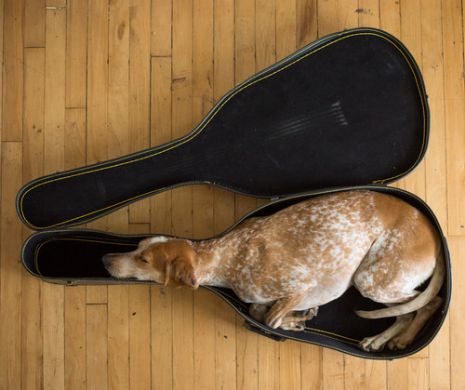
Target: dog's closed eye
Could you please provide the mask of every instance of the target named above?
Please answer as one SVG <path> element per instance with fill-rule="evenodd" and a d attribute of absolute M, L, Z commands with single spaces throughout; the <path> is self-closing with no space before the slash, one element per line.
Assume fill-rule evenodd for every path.
<path fill-rule="evenodd" d="M 148 263 L 148 260 L 142 255 L 138 257 L 138 260 L 144 263 Z"/>

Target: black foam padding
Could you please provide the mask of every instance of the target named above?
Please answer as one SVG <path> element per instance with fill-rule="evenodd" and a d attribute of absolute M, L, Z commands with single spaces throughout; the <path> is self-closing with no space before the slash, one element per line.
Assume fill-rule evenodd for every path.
<path fill-rule="evenodd" d="M 28 183 L 19 193 L 17 205 L 19 215 L 28 226 L 37 230 L 85 222 L 100 216 L 135 200 L 172 187 L 197 182 L 207 182 L 239 192 L 265 197 L 281 196 L 321 188 L 387 182 L 400 178 L 416 166 L 424 154 L 428 137 L 428 110 L 422 78 L 413 58 L 398 40 L 384 32 L 372 29 L 354 29 L 323 38 L 251 78 L 225 95 L 197 127 L 188 135 L 171 143 L 107 162 L 41 178 Z"/>
<path fill-rule="evenodd" d="M 362 357 L 374 359 L 393 359 L 409 355 L 426 346 L 438 331 L 446 315 L 450 299 L 451 288 L 450 262 L 446 242 L 435 216 L 425 203 L 410 193 L 398 189 L 381 186 L 362 186 L 364 187 L 334 189 L 330 192 L 358 189 L 372 190 L 390 194 L 405 200 L 429 217 L 441 237 L 447 271 L 445 283 L 440 292 L 443 302 L 441 307 L 417 337 L 412 345 L 401 351 L 385 351 L 373 353 L 361 351 L 356 343 L 365 337 L 374 335 L 384 330 L 392 323 L 392 319 L 366 320 L 355 315 L 354 309 L 368 310 L 383 307 L 363 297 L 352 287 L 343 296 L 321 307 L 318 316 L 307 322 L 308 329 L 303 332 L 287 332 L 281 329 L 273 330 L 257 322 L 248 315 L 248 305 L 241 301 L 231 290 L 213 287 L 205 287 L 210 291 L 224 299 L 260 333 L 275 338 L 288 338 L 325 346 Z M 140 283 L 134 280 L 118 280 L 111 277 L 105 269 L 101 260 L 106 253 L 132 251 L 145 236 L 117 235 L 99 231 L 80 229 L 66 229 L 40 232 L 30 236 L 23 247 L 22 258 L 23 264 L 32 275 L 51 282 L 67 284 L 87 284 Z M 297 195 L 276 201 L 261 207 L 248 214 L 244 218 L 257 217 L 272 214 L 301 200 L 327 192 Z M 227 231 L 232 229 L 244 219 L 231 226 Z"/>

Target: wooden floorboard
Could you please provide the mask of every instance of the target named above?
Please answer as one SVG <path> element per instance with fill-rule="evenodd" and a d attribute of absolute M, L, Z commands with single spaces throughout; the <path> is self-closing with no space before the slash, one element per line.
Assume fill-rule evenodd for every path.
<path fill-rule="evenodd" d="M 462 0 L 0 0 L 0 57 L 2 61 L 0 111 L 0 389 L 245 389 L 358 389 L 458 389 L 465 389 L 464 363 L 465 336 L 462 329 L 465 318 L 465 147 L 464 20 Z M 449 315 L 436 339 L 425 349 L 409 358 L 391 362 L 373 362 L 350 357 L 328 349 L 294 342 L 277 343 L 245 330 L 240 319 L 229 306 L 207 292 L 142 286 L 62 287 L 35 280 L 20 265 L 19 254 L 22 241 L 32 232 L 20 225 L 14 206 L 15 193 L 22 184 L 41 175 L 96 162 L 169 141 L 190 131 L 226 91 L 256 72 L 321 36 L 355 26 L 381 27 L 401 39 L 413 53 L 425 77 L 431 113 L 430 145 L 424 160 L 412 174 L 395 184 L 424 198 L 436 213 L 449 239 L 453 265 L 453 300 Z M 120 210 L 88 225 L 100 229 L 141 234 L 153 232 L 200 238 L 214 235 L 264 201 L 200 185 L 168 191 Z"/>

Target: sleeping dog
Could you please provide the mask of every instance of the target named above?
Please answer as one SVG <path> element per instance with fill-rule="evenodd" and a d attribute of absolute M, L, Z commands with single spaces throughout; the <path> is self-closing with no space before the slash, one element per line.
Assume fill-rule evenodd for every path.
<path fill-rule="evenodd" d="M 304 328 L 305 322 L 317 314 L 318 307 L 338 298 L 352 285 L 364 296 L 389 307 L 372 311 L 356 311 L 360 317 L 371 319 L 396 316 L 395 323 L 379 335 L 365 338 L 359 345 L 366 351 L 379 351 L 386 345 L 391 349 L 402 349 L 409 345 L 441 303 L 441 298 L 437 296 L 444 279 L 445 269 L 439 237 L 429 220 L 415 208 L 396 197 L 369 191 L 347 191 L 320 196 L 305 200 L 265 217 L 247 219 L 231 231 L 217 238 L 195 241 L 160 236 L 141 240 L 137 249 L 128 253 L 107 254 L 103 258 L 104 265 L 111 275 L 117 278 L 136 278 L 165 284 L 184 285 L 196 288 L 200 285 L 206 285 L 231 288 L 241 300 L 250 304 L 250 315 L 271 327 L 298 331 Z M 431 277 L 428 286 L 421 292 L 415 289 Z"/>

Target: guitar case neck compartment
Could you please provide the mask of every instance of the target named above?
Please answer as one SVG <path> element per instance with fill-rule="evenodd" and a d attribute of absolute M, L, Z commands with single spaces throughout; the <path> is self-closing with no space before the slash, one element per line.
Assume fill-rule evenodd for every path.
<path fill-rule="evenodd" d="M 292 332 L 269 328 L 250 317 L 246 306 L 230 290 L 212 287 L 203 287 L 224 299 L 244 318 L 249 329 L 277 340 L 291 339 L 325 346 L 358 356 L 373 359 L 393 359 L 409 355 L 426 346 L 439 330 L 447 312 L 451 291 L 450 263 L 447 244 L 436 217 L 423 201 L 411 193 L 384 185 L 403 177 L 414 169 L 426 153 L 429 131 L 429 111 L 422 77 L 415 60 L 400 41 L 383 31 L 367 28 L 360 28 L 333 34 L 316 41 L 238 85 L 224 96 L 190 133 L 169 143 L 115 159 L 68 171 L 48 175 L 29 182 L 18 192 L 17 213 L 26 226 L 40 231 L 27 238 L 22 251 L 22 263 L 31 274 L 46 281 L 71 285 L 84 284 L 140 283 L 133 280 L 112 279 L 102 265 L 101 258 L 105 253 L 131 251 L 144 236 L 118 235 L 99 231 L 66 227 L 93 220 L 137 200 L 178 186 L 196 183 L 208 183 L 240 193 L 271 199 L 270 203 L 255 210 L 241 219 L 269 214 L 306 198 L 337 191 L 364 189 L 392 194 L 412 204 L 429 217 L 442 239 L 444 257 L 447 267 L 446 280 L 440 294 L 443 299 L 442 306 L 409 347 L 400 351 L 364 352 L 356 345 L 362 338 L 382 331 L 392 323 L 393 319 L 365 320 L 353 314 L 354 309 L 372 309 L 380 306 L 361 296 L 353 287 L 338 299 L 320 308 L 318 316 L 308 322 L 304 332 Z"/>

